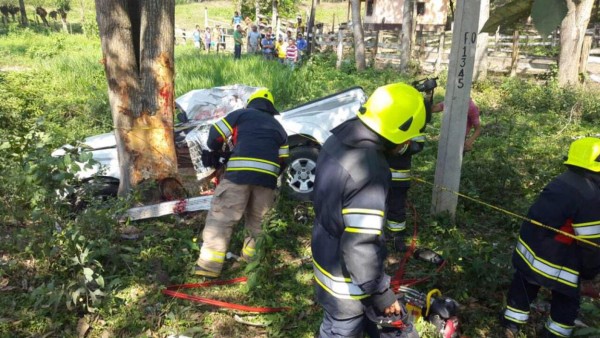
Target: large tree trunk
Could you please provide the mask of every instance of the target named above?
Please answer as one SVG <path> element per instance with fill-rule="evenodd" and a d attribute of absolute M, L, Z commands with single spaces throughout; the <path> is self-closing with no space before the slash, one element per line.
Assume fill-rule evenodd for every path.
<path fill-rule="evenodd" d="M 19 0 L 20 11 L 21 17 L 21 25 L 25 27 L 27 27 L 29 23 L 28 22 L 24 1 L 25 0 Z"/>
<path fill-rule="evenodd" d="M 578 76 L 579 63 L 583 43 L 587 26 L 589 22 L 594 0 L 582 0 L 578 1 L 572 0 L 566 0 L 568 12 L 561 24 L 560 31 L 560 41 L 561 47 L 559 60 L 558 81 L 561 86 L 574 84 L 578 82 Z"/>
<path fill-rule="evenodd" d="M 358 71 L 363 71 L 366 67 L 365 49 L 364 40 L 364 32 L 361 19 L 360 4 L 360 0 L 351 0 L 352 4 L 352 25 L 354 40 L 356 67 Z"/>
<path fill-rule="evenodd" d="M 403 6 L 402 30 L 401 49 L 400 71 L 406 72 L 411 55 L 412 49 L 411 39 L 412 33 L 413 21 L 412 8 L 413 10 L 412 1 L 414 0 L 405 0 Z"/>
<path fill-rule="evenodd" d="M 173 129 L 174 91 L 174 0 L 96 0 L 97 19 L 100 33 L 104 64 L 108 82 L 109 98 L 114 124 L 120 166 L 121 180 L 119 195 L 125 195 L 136 185 L 145 180 L 162 180 L 166 178 L 177 177 L 177 162 L 175 150 Z"/>

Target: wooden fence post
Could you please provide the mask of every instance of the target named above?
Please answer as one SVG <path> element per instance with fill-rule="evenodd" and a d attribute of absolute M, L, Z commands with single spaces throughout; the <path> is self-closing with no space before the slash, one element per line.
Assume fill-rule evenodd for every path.
<path fill-rule="evenodd" d="M 335 21 L 336 17 L 334 12 L 333 14 L 333 18 L 332 27 L 332 33 L 335 33 Z"/>
<path fill-rule="evenodd" d="M 579 66 L 579 73 L 585 74 L 587 70 L 587 66 L 588 60 L 589 55 L 592 44 L 593 36 L 586 35 L 584 38 L 582 49 Z"/>
<path fill-rule="evenodd" d="M 344 34 L 342 29 L 339 29 L 338 32 L 338 37 L 337 54 L 336 69 L 340 69 L 343 59 L 343 36 Z"/>
<path fill-rule="evenodd" d="M 205 9 L 204 14 L 205 18 L 205 28 L 208 27 L 209 27 L 208 14 L 208 10 L 206 6 Z"/>
<path fill-rule="evenodd" d="M 518 64 L 519 50 L 519 34 L 518 30 L 515 30 L 513 36 L 512 57 L 511 61 L 510 74 L 511 77 L 514 77 L 516 74 Z"/>
<path fill-rule="evenodd" d="M 557 45 L 558 35 L 558 30 L 554 30 L 552 33 L 551 40 L 551 47 L 555 47 Z"/>
<path fill-rule="evenodd" d="M 444 52 L 445 36 L 445 31 L 442 31 L 442 32 L 439 39 L 439 43 L 437 59 L 434 68 L 434 73 L 437 74 L 441 69 L 442 60 Z"/>
<path fill-rule="evenodd" d="M 424 56 L 422 55 L 426 55 L 425 50 L 425 46 L 424 29 L 422 24 L 420 27 L 420 32 L 419 30 L 421 42 L 419 48 L 419 54 L 417 58 L 419 60 Z M 426 61 L 425 59 L 424 61 Z"/>
<path fill-rule="evenodd" d="M 373 51 L 373 65 L 374 67 L 375 63 L 377 57 L 378 49 L 380 34 L 380 27 L 376 28 L 375 43 Z M 383 25 L 385 22 L 385 18 L 383 18 L 381 23 L 383 27 Z"/>
<path fill-rule="evenodd" d="M 498 52 L 500 51 L 500 36 L 499 29 L 500 31 L 500 26 L 498 26 L 498 27 L 495 34 L 495 51 Z"/>

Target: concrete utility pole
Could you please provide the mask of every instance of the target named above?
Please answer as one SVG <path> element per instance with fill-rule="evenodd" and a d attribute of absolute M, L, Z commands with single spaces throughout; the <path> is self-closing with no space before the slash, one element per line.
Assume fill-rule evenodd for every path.
<path fill-rule="evenodd" d="M 458 191 L 460 183 L 463 150 L 466 132 L 467 114 L 471 88 L 479 23 L 480 0 L 458 0 L 454 23 L 452 44 L 450 58 L 441 133 L 439 142 L 433 194 L 432 199 L 432 213 L 448 212 L 454 217 L 458 200 L 458 196 L 450 192 L 444 191 L 440 187 L 444 187 L 453 191 Z"/>

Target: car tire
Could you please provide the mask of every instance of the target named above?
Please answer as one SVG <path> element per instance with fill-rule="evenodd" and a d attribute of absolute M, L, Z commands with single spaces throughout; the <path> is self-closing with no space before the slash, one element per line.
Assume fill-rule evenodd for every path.
<path fill-rule="evenodd" d="M 79 187 L 79 191 L 75 193 L 73 203 L 75 210 L 82 210 L 87 207 L 91 199 L 99 199 L 103 201 L 108 199 L 117 197 L 119 185 L 119 180 L 111 177 L 97 177 L 86 181 Z"/>
<path fill-rule="evenodd" d="M 311 196 L 314 185 L 317 157 L 318 158 L 319 151 L 316 147 L 304 146 L 299 146 L 291 149 L 287 167 L 284 174 L 284 189 L 289 196 L 296 200 L 303 201 L 309 201 Z"/>

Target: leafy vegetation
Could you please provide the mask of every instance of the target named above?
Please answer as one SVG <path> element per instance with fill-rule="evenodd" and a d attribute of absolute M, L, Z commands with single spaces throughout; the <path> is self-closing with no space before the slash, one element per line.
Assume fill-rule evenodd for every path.
<path fill-rule="evenodd" d="M 55 336 L 74 337 L 87 332 L 88 337 L 115 336 L 164 336 L 175 334 L 203 337 L 312 337 L 320 322 L 321 312 L 313 297 L 310 251 L 311 205 L 294 202 L 282 196 L 264 224 L 266 233 L 259 243 L 259 263 L 244 267 L 228 261 L 223 279 L 249 275 L 249 283 L 188 291 L 206 297 L 260 306 L 290 306 L 290 312 L 262 315 L 242 315 L 244 320 L 261 326 L 249 326 L 235 321 L 233 312 L 163 296 L 160 292 L 166 285 L 198 281 L 189 274 L 196 259 L 204 215 L 200 213 L 172 216 L 130 224 L 117 222 L 118 216 L 139 198 L 135 195 L 126 200 L 93 200 L 84 211 L 73 210 L 67 196 L 76 192 L 77 181 L 73 173 L 90 162 L 89 155 L 74 152 L 63 159 L 50 157 L 53 148 L 108 130 L 112 127 L 98 39 L 53 32 L 34 27 L 22 31 L 13 25 L 0 29 L 0 157 L 0 293 L 0 337 L 29 336 Z M 544 185 L 562 170 L 561 161 L 574 137 L 598 133 L 600 100 L 595 88 L 559 88 L 551 75 L 544 81 L 495 78 L 476 84 L 473 95 L 483 112 L 484 131 L 473 151 L 464 157 L 461 193 L 522 215 Z M 436 275 L 427 263 L 410 261 L 408 277 L 432 276 L 429 281 L 416 287 L 423 291 L 436 287 L 462 304 L 461 319 L 465 335 L 483 337 L 501 336 L 496 322 L 512 272 L 509 262 L 521 221 L 512 216 L 461 198 L 455 222 L 444 216 L 430 217 L 431 185 L 415 182 L 409 193 L 416 212 L 409 217 L 418 227 L 418 246 L 434 248 L 448 260 L 448 266 Z M 176 47 L 176 96 L 192 89 L 238 83 L 271 87 L 281 110 L 359 84 L 370 94 L 377 86 L 392 82 L 413 80 L 387 68 L 357 74 L 350 63 L 340 71 L 335 70 L 335 55 L 317 54 L 294 72 L 279 64 L 248 56 L 235 63 L 230 55 L 200 55 L 190 46 Z M 433 182 L 441 117 L 437 115 L 428 130 L 429 140 L 424 152 L 413 158 L 414 174 L 428 182 Z M 600 302 L 583 299 L 581 319 L 591 327 L 576 330 L 580 336 L 597 336 L 600 325 Z M 541 295 L 532 323 L 527 326 L 525 336 L 532 337 L 543 320 L 544 304 L 550 295 Z M 230 250 L 235 253 L 241 249 L 243 233 L 235 233 Z M 138 240 L 124 240 L 121 235 L 135 226 Z M 421 322 L 417 326 L 425 337 L 433 337 L 432 328 Z M 441 100 L 444 93 L 439 89 L 435 100 Z M 398 267 L 390 262 L 390 274 Z"/>

